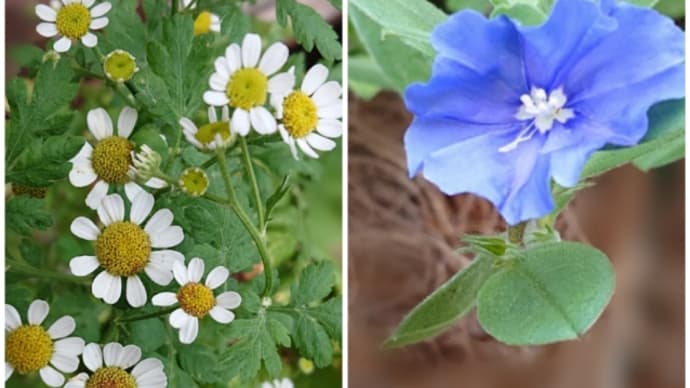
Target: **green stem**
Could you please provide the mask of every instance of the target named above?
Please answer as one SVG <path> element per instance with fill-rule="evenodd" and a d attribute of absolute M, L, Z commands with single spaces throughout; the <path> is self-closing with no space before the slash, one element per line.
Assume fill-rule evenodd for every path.
<path fill-rule="evenodd" d="M 172 11 L 171 16 L 177 14 L 179 10 L 179 1 L 181 0 L 172 0 Z"/>
<path fill-rule="evenodd" d="M 511 243 L 523 245 L 523 240 L 525 229 L 528 223 L 524 221 L 516 225 L 508 227 L 508 236 Z"/>
<path fill-rule="evenodd" d="M 129 322 L 142 320 L 161 316 L 166 315 L 172 312 L 178 308 L 177 306 L 173 306 L 158 311 L 144 314 L 137 315 L 129 317 L 119 319 L 118 322 Z"/>
<path fill-rule="evenodd" d="M 258 221 L 258 227 L 261 233 L 265 233 L 265 220 L 263 203 L 260 192 L 248 147 L 245 138 L 240 136 L 239 141 L 242 152 L 242 160 L 251 185 L 254 197 Z"/>
<path fill-rule="evenodd" d="M 137 102 L 135 97 L 134 96 L 124 84 L 116 82 L 113 82 L 114 86 L 114 90 L 124 98 L 130 105 L 138 110 L 139 108 L 138 102 Z"/>
<path fill-rule="evenodd" d="M 264 289 L 262 293 L 262 297 L 269 296 L 272 288 L 272 267 L 270 258 L 264 240 L 256 227 L 252 222 L 249 217 L 239 204 L 231 181 L 230 173 L 227 166 L 224 150 L 220 148 L 217 152 L 217 157 L 222 174 L 228 197 L 228 205 L 240 220 L 247 231 L 253 240 L 259 252 L 264 268 L 264 272 L 266 281 Z"/>
<path fill-rule="evenodd" d="M 91 285 L 89 280 L 70 275 L 57 272 L 50 272 L 25 264 L 12 260 L 13 261 L 7 260 L 8 266 L 7 271 L 25 275 L 33 277 L 37 277 L 62 281 L 82 285 Z"/>

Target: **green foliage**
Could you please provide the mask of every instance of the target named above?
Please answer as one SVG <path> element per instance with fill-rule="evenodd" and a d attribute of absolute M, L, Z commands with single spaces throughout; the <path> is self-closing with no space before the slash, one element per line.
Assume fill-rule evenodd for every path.
<path fill-rule="evenodd" d="M 20 234 L 29 236 L 34 229 L 44 230 L 51 226 L 53 222 L 50 214 L 46 211 L 44 201 L 40 199 L 30 197 L 25 195 L 12 197 L 6 204 L 6 225 L 14 231 Z"/>
<path fill-rule="evenodd" d="M 508 16 L 524 25 L 536 25 L 542 23 L 547 17 L 554 2 L 553 0 L 490 0 L 494 8 L 491 14 L 492 17 L 503 14 Z"/>
<path fill-rule="evenodd" d="M 284 27 L 288 27 L 288 15 L 292 23 L 292 27 L 294 31 L 296 40 L 309 52 L 315 47 L 326 60 L 331 62 L 341 58 L 342 54 L 342 48 L 338 40 L 338 37 L 332 27 L 325 22 L 315 10 L 308 6 L 299 3 L 295 0 L 278 0 L 276 3 L 276 16 L 279 24 Z"/>
<path fill-rule="evenodd" d="M 359 54 L 349 56 L 349 77 L 348 81 L 350 90 L 357 94 L 360 98 L 371 99 L 379 92 L 386 89 L 394 90 L 395 88 L 386 75 L 371 57 Z"/>
<path fill-rule="evenodd" d="M 558 242 L 540 245 L 521 251 L 515 259 L 505 263 L 504 267 L 488 278 L 479 291 L 477 302 L 478 318 L 483 328 L 490 334 L 502 342 L 515 345 L 538 345 L 577 338 L 591 327 L 610 300 L 614 287 L 614 275 L 612 265 L 603 253 L 587 245 L 570 242 Z"/>
<path fill-rule="evenodd" d="M 66 177 L 72 166 L 69 160 L 76 155 L 79 150 L 84 144 L 84 139 L 76 136 L 51 136 L 43 138 L 36 138 L 29 143 L 27 150 L 19 155 L 7 172 L 6 177 L 7 181 L 33 187 L 46 187 Z"/>

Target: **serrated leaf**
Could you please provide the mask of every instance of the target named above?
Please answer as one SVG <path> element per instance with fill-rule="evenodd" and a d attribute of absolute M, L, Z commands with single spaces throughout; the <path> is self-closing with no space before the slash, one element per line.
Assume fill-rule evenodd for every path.
<path fill-rule="evenodd" d="M 214 364 L 216 361 L 216 356 L 209 351 L 206 347 L 192 344 L 179 353 L 179 360 L 181 368 L 191 376 L 195 380 L 202 383 L 213 383 L 218 381 L 218 376 L 213 373 L 209 373 L 209 366 Z"/>
<path fill-rule="evenodd" d="M 123 49 L 130 53 L 140 62 L 145 59 L 147 38 L 146 35 L 146 25 L 141 19 L 137 11 L 138 2 L 129 0 L 110 0 L 112 8 L 107 15 L 109 21 L 108 28 L 103 29 L 99 37 L 98 45 L 105 55 L 116 49 Z M 143 3 L 153 2 L 148 0 Z"/>
<path fill-rule="evenodd" d="M 611 298 L 614 287 L 614 272 L 611 264 L 603 253 L 587 245 L 573 242 L 556 242 L 541 245 L 526 249 L 489 278 L 480 289 L 477 301 L 479 322 L 486 331 L 500 341 L 510 345 L 539 345 L 578 338 L 587 331 L 601 314 Z"/>
<path fill-rule="evenodd" d="M 431 338 L 443 332 L 460 320 L 475 304 L 478 291 L 491 274 L 495 271 L 493 257 L 486 255 L 479 255 L 469 266 L 460 271 L 416 306 L 413 310 L 408 313 L 400 324 L 385 342 L 386 347 L 397 347 L 415 343 Z"/>
<path fill-rule="evenodd" d="M 71 168 L 70 159 L 75 156 L 84 143 L 84 138 L 73 136 L 51 136 L 43 139 L 36 139 L 30 143 L 28 147 L 8 170 L 6 177 L 6 181 L 34 187 L 45 187 L 65 178 L 66 178 Z"/>
<path fill-rule="evenodd" d="M 165 327 L 160 318 L 151 318 L 153 319 L 148 319 L 132 322 L 127 325 L 128 337 L 129 342 L 137 345 L 146 353 L 153 352 L 164 344 L 166 339 L 161 333 L 165 332 Z"/>
<path fill-rule="evenodd" d="M 335 273 L 333 265 L 330 261 L 322 261 L 308 266 L 302 272 L 298 280 L 293 283 L 291 291 L 291 300 L 290 304 L 296 306 L 302 306 L 314 302 L 319 301 L 329 295 L 334 285 L 335 279 Z"/>
<path fill-rule="evenodd" d="M 323 327 L 312 317 L 306 314 L 303 314 L 298 317 L 293 337 L 297 348 L 303 356 L 313 361 L 316 366 L 322 368 L 331 364 L 334 350 L 329 336 Z"/>
<path fill-rule="evenodd" d="M 342 58 L 342 46 L 338 40 L 338 36 L 330 25 L 313 9 L 307 5 L 301 4 L 294 0 L 281 0 L 276 3 L 276 17 L 280 25 L 284 27 L 288 27 L 288 17 L 290 18 L 295 37 L 298 43 L 302 45 L 306 51 L 311 51 L 315 46 L 326 61 L 332 62 Z"/>
<path fill-rule="evenodd" d="M 26 195 L 22 195 L 11 198 L 6 204 L 6 223 L 7 227 L 20 234 L 29 236 L 34 229 L 44 230 L 51 226 L 53 222 L 51 215 L 46 211 L 43 199 L 32 198 Z"/>

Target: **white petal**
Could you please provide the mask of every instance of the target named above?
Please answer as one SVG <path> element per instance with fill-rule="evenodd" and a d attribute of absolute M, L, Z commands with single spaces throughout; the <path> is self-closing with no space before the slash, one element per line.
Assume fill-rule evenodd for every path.
<path fill-rule="evenodd" d="M 97 209 L 107 194 L 109 189 L 109 184 L 104 181 L 98 180 L 87 196 L 85 202 L 88 207 L 92 209 Z"/>
<path fill-rule="evenodd" d="M 276 75 L 271 78 L 268 83 L 268 92 L 272 94 L 276 94 L 281 95 L 288 94 L 290 90 L 294 88 L 295 81 L 295 77 L 293 73 L 288 72 L 284 72 Z"/>
<path fill-rule="evenodd" d="M 103 199 L 97 209 L 97 212 L 102 223 L 107 226 L 115 222 L 122 221 L 124 220 L 125 213 L 124 202 L 122 198 L 119 194 L 110 194 Z"/>
<path fill-rule="evenodd" d="M 86 255 L 72 258 L 69 264 L 71 272 L 76 276 L 86 276 L 90 274 L 98 268 L 99 262 L 95 256 L 90 256 Z"/>
<path fill-rule="evenodd" d="M 126 196 L 129 200 L 131 203 L 137 195 L 144 191 L 136 182 L 132 181 L 128 182 L 124 185 L 124 187 Z"/>
<path fill-rule="evenodd" d="M 336 138 L 342 136 L 342 124 L 339 120 L 329 119 L 323 119 L 318 121 L 317 128 L 317 132 L 325 136 L 332 138 Z"/>
<path fill-rule="evenodd" d="M 227 80 L 229 80 L 230 73 L 228 68 L 227 63 L 224 57 L 218 57 L 214 62 L 214 68 L 217 74 L 219 74 L 222 78 L 226 80 L 225 84 L 227 84 Z M 217 90 L 224 91 L 226 87 L 224 87 L 220 89 L 215 89 Z"/>
<path fill-rule="evenodd" d="M 173 250 L 160 250 L 152 252 L 150 258 L 150 262 L 154 263 L 168 269 L 168 270 L 172 271 L 172 267 L 175 262 L 180 262 L 184 263 L 184 255 L 177 251 Z"/>
<path fill-rule="evenodd" d="M 169 321 L 170 325 L 174 328 L 179 329 L 186 325 L 191 318 L 191 316 L 189 315 L 180 308 L 172 312 L 169 317 Z"/>
<path fill-rule="evenodd" d="M 70 316 L 63 316 L 54 322 L 48 329 L 48 333 L 52 339 L 57 339 L 65 337 L 70 334 L 75 330 L 76 326 L 75 320 Z"/>
<path fill-rule="evenodd" d="M 121 294 L 121 281 L 119 277 L 111 275 L 107 271 L 103 271 L 98 274 L 92 283 L 92 292 L 95 297 L 102 299 L 109 304 L 114 304 L 119 298 Z"/>
<path fill-rule="evenodd" d="M 35 300 L 29 305 L 28 316 L 28 323 L 35 325 L 39 325 L 43 322 L 47 315 L 50 309 L 48 303 L 42 300 Z"/>
<path fill-rule="evenodd" d="M 84 187 L 89 185 L 95 181 L 98 177 L 92 167 L 90 161 L 79 160 L 78 163 L 74 163 L 72 168 L 69 174 L 69 180 L 72 185 L 76 187 Z"/>
<path fill-rule="evenodd" d="M 125 138 L 129 138 L 133 130 L 137 120 L 138 116 L 138 112 L 134 109 L 126 105 L 119 114 L 117 126 L 118 130 L 118 136 Z"/>
<path fill-rule="evenodd" d="M 55 352 L 65 355 L 72 356 L 77 356 L 83 353 L 85 341 L 81 338 L 75 337 L 69 337 L 67 338 L 60 339 L 54 342 Z"/>
<path fill-rule="evenodd" d="M 261 40 L 258 34 L 247 34 L 244 38 L 242 44 L 242 63 L 244 68 L 252 67 L 256 67 L 261 53 Z"/>
<path fill-rule="evenodd" d="M 232 116 L 231 125 L 232 130 L 242 136 L 246 136 L 249 132 L 250 128 L 250 123 L 249 114 L 247 111 L 237 108 L 234 112 Z"/>
<path fill-rule="evenodd" d="M 321 107 L 317 107 L 317 113 L 320 118 L 329 119 L 337 119 L 342 117 L 343 113 L 343 107 L 341 98 L 336 100 L 336 101 L 329 104 Z"/>
<path fill-rule="evenodd" d="M 335 148 L 336 144 L 333 140 L 327 138 L 312 132 L 306 138 L 307 142 L 314 148 L 321 151 L 329 151 Z"/>
<path fill-rule="evenodd" d="M 159 178 L 153 177 L 144 183 L 146 186 L 151 188 L 158 189 L 164 188 L 168 186 L 167 182 Z"/>
<path fill-rule="evenodd" d="M 206 104 L 216 106 L 220 106 L 227 105 L 229 101 L 225 93 L 220 92 L 216 91 L 206 91 L 203 95 L 203 99 Z"/>
<path fill-rule="evenodd" d="M 92 8 L 90 7 L 94 4 L 95 0 L 81 0 L 82 4 L 87 8 Z"/>
<path fill-rule="evenodd" d="M 269 76 L 279 70 L 287 61 L 289 53 L 287 46 L 280 42 L 276 42 L 269 47 L 265 52 L 259 64 L 259 68 L 265 75 Z"/>
<path fill-rule="evenodd" d="M 138 387 L 143 385 L 142 381 L 143 381 L 158 374 L 163 374 L 163 378 L 165 375 L 163 372 L 163 366 L 162 362 L 158 359 L 154 358 L 147 358 L 138 364 L 132 369 L 131 374 L 136 380 Z M 166 386 L 166 384 L 164 383 L 158 386 Z M 150 382 L 147 383 L 151 384 Z"/>
<path fill-rule="evenodd" d="M 278 130 L 281 137 L 284 142 L 288 143 L 289 141 L 290 136 L 286 129 L 285 129 L 284 125 L 280 124 L 279 126 L 278 124 Z"/>
<path fill-rule="evenodd" d="M 214 320 L 222 324 L 226 324 L 231 322 L 235 317 L 234 313 L 223 308 L 218 306 L 216 306 L 211 309 L 209 313 Z"/>
<path fill-rule="evenodd" d="M 239 307 L 241 303 L 241 297 L 239 293 L 232 291 L 227 291 L 222 293 L 216 297 L 216 301 L 217 305 L 227 309 L 233 309 Z"/>
<path fill-rule="evenodd" d="M 110 117 L 106 111 L 102 108 L 97 108 L 89 111 L 87 115 L 87 121 L 88 127 L 91 132 L 97 140 L 101 140 L 105 138 L 109 137 L 113 135 L 113 130 L 112 121 Z"/>
<path fill-rule="evenodd" d="M 183 127 L 183 131 L 186 133 L 195 134 L 198 130 L 197 126 L 188 118 L 187 117 L 183 117 L 179 120 L 179 124 Z"/>
<path fill-rule="evenodd" d="M 313 102 L 319 107 L 328 105 L 332 103 L 338 99 L 342 93 L 342 89 L 340 85 L 337 81 L 329 81 L 324 84 L 320 87 L 316 91 L 312 97 Z"/>
<path fill-rule="evenodd" d="M 146 290 L 141 280 L 138 275 L 134 275 L 127 278 L 126 287 L 126 298 L 131 307 L 140 307 L 145 304 L 147 299 L 147 295 Z"/>
<path fill-rule="evenodd" d="M 291 138 L 290 138 L 288 142 L 289 147 L 292 155 L 295 160 L 299 160 L 299 157 L 297 149 L 295 142 L 295 139 Z"/>
<path fill-rule="evenodd" d="M 130 212 L 130 220 L 136 224 L 139 225 L 147 218 L 151 211 L 154 205 L 154 199 L 153 195 L 147 192 L 142 190 L 133 200 L 132 205 Z"/>
<path fill-rule="evenodd" d="M 115 364 L 123 369 L 128 369 L 137 363 L 141 358 L 142 351 L 138 346 L 134 345 L 126 345 L 121 351 L 118 359 Z"/>
<path fill-rule="evenodd" d="M 253 128 L 260 134 L 270 134 L 274 133 L 277 129 L 277 124 L 275 118 L 271 114 L 266 108 L 262 106 L 258 106 L 250 110 L 250 120 Z"/>
<path fill-rule="evenodd" d="M 36 30 L 37 31 L 39 35 L 50 38 L 58 34 L 57 28 L 55 23 L 41 23 L 37 25 Z"/>
<path fill-rule="evenodd" d="M 153 262 L 149 262 L 144 269 L 145 272 L 154 283 L 165 286 L 169 284 L 173 277 L 171 269 L 168 269 L 161 265 Z"/>
<path fill-rule="evenodd" d="M 190 282 L 188 275 L 187 269 L 182 262 L 175 262 L 172 268 L 174 277 L 177 283 L 182 286 Z"/>
<path fill-rule="evenodd" d="M 228 122 L 229 120 L 229 110 L 228 106 L 223 106 L 221 110 L 221 120 L 225 122 Z"/>
<path fill-rule="evenodd" d="M 190 282 L 199 283 L 203 275 L 204 271 L 204 261 L 199 258 L 192 258 L 189 264 L 187 270 L 188 278 Z"/>
<path fill-rule="evenodd" d="M 117 362 L 124 347 L 120 343 L 112 342 L 105 345 L 103 349 L 103 356 L 104 362 L 106 366 L 117 366 Z"/>
<path fill-rule="evenodd" d="M 64 384 L 64 376 L 57 371 L 53 368 L 49 366 L 44 366 L 39 372 L 41 378 L 46 385 L 53 387 L 58 387 Z"/>
<path fill-rule="evenodd" d="M 106 14 L 111 8 L 111 3 L 107 2 L 102 2 L 104 3 L 100 3 L 94 7 L 90 10 L 91 16 L 93 18 L 97 18 Z"/>
<path fill-rule="evenodd" d="M 184 239 L 184 234 L 182 228 L 178 226 L 171 226 L 155 234 L 150 234 L 149 236 L 151 240 L 151 246 L 154 248 L 169 248 L 177 245 L 181 243 Z"/>
<path fill-rule="evenodd" d="M 301 87 L 301 91 L 308 95 L 313 94 L 326 80 L 328 76 L 328 70 L 325 66 L 320 64 L 315 64 L 305 75 Z"/>
<path fill-rule="evenodd" d="M 79 161 L 88 161 L 90 166 L 90 160 L 93 152 L 93 148 L 89 142 L 85 142 L 81 149 L 80 150 L 69 162 L 76 163 Z"/>
<path fill-rule="evenodd" d="M 70 227 L 71 232 L 76 236 L 89 241 L 95 241 L 100 233 L 99 228 L 89 219 L 82 216 L 78 216 L 72 223 Z"/>
<path fill-rule="evenodd" d="M 51 366 L 52 365 L 60 371 L 64 372 L 69 373 L 76 371 L 79 365 L 79 361 L 78 357 L 65 355 L 57 353 L 53 353 L 50 362 Z"/>
<path fill-rule="evenodd" d="M 68 380 L 64 388 L 85 388 L 86 384 L 86 380 L 87 381 L 89 377 L 87 373 L 83 372 L 82 372 Z"/>
<path fill-rule="evenodd" d="M 13 368 L 9 363 L 5 362 L 5 381 L 6 381 L 10 378 L 13 373 L 14 369 Z"/>
<path fill-rule="evenodd" d="M 221 91 L 225 89 L 227 85 L 228 81 L 227 77 L 225 77 L 222 75 L 218 73 L 213 73 L 209 79 L 209 86 L 213 89 L 217 91 Z"/>
<path fill-rule="evenodd" d="M 173 305 L 178 302 L 177 298 L 176 293 L 172 292 L 162 292 L 157 294 L 152 297 L 152 304 L 156 306 L 163 306 L 165 307 Z"/>
<path fill-rule="evenodd" d="M 226 282 L 229 276 L 229 272 L 227 268 L 219 266 L 212 269 L 207 276 L 205 282 L 206 286 L 210 288 L 210 289 L 214 289 L 218 287 Z"/>
<path fill-rule="evenodd" d="M 215 107 L 209 106 L 207 110 L 209 121 L 210 123 L 214 123 L 219 121 L 218 120 L 216 109 Z"/>
<path fill-rule="evenodd" d="M 8 333 L 12 331 L 21 325 L 21 319 L 19 314 L 16 309 L 12 305 L 6 304 L 5 307 L 5 329 Z"/>
<path fill-rule="evenodd" d="M 225 56 L 227 64 L 231 74 L 242 67 L 241 49 L 239 45 L 234 43 L 227 47 L 225 52 Z"/>
<path fill-rule="evenodd" d="M 67 52 L 70 49 L 71 45 L 71 41 L 69 38 L 63 37 L 58 40 L 54 42 L 53 47 L 54 50 L 59 53 Z"/>
<path fill-rule="evenodd" d="M 56 20 L 57 13 L 56 10 L 44 4 L 38 4 L 35 8 L 35 13 L 41 20 L 51 22 L 57 21 Z"/>
<path fill-rule="evenodd" d="M 84 36 L 81 37 L 81 41 L 84 46 L 91 48 L 96 46 L 97 44 L 97 36 L 91 32 L 87 32 Z"/>
<path fill-rule="evenodd" d="M 101 18 L 96 18 L 92 20 L 90 26 L 88 27 L 92 30 L 97 30 L 106 27 L 109 23 L 109 19 L 106 17 L 99 17 Z"/>
<path fill-rule="evenodd" d="M 152 217 L 148 221 L 145 226 L 144 229 L 150 236 L 159 234 L 164 230 L 170 226 L 173 220 L 173 214 L 170 209 L 163 208 L 165 209 L 160 209 L 154 213 Z"/>
<path fill-rule="evenodd" d="M 304 153 L 313 158 L 318 158 L 318 154 L 313 150 L 306 140 L 302 138 L 303 139 L 297 139 L 296 142 L 298 146 Z"/>
<path fill-rule="evenodd" d="M 83 356 L 82 356 L 84 363 L 88 369 L 94 372 L 103 366 L 103 363 L 101 347 L 97 344 L 91 343 L 86 345 L 83 351 Z"/>
<path fill-rule="evenodd" d="M 180 328 L 179 335 L 179 339 L 181 343 L 186 344 L 191 344 L 196 338 L 198 334 L 198 318 L 194 317 L 190 317 L 186 325 Z"/>

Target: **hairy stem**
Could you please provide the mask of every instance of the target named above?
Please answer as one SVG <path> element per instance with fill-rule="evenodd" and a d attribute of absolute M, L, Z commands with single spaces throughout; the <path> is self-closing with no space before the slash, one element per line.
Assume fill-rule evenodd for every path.
<path fill-rule="evenodd" d="M 90 285 L 90 281 L 87 279 L 81 278 L 71 275 L 55 272 L 46 271 L 32 266 L 28 264 L 22 263 L 15 260 L 7 260 L 8 268 L 7 266 L 7 271 L 32 277 L 36 277 L 61 281 L 82 285 Z"/>
<path fill-rule="evenodd" d="M 257 211 L 258 227 L 262 235 L 265 231 L 265 221 L 264 208 L 256 177 L 248 147 L 245 139 L 240 136 L 239 141 L 242 152 L 242 160 L 251 185 Z"/>

